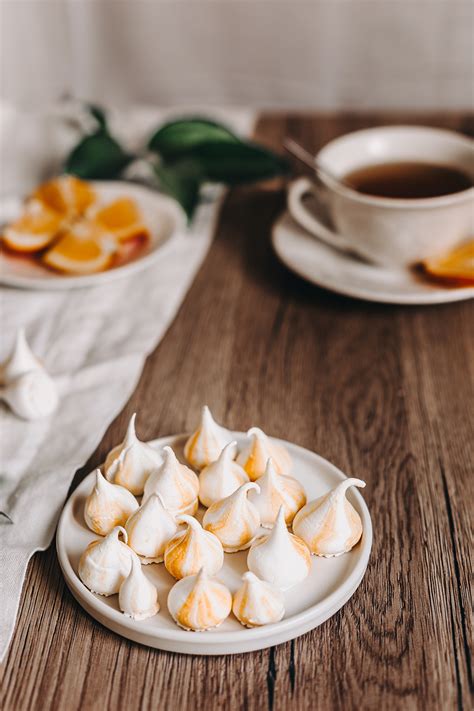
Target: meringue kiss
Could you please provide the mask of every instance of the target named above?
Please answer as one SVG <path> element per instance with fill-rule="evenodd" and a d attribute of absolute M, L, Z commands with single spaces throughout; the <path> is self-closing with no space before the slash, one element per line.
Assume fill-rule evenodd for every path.
<path fill-rule="evenodd" d="M 152 472 L 161 465 L 163 460 L 161 454 L 149 445 L 139 440 L 136 435 L 135 428 L 136 413 L 134 413 L 130 420 L 124 441 L 119 445 L 113 448 L 108 455 L 104 467 L 105 474 L 108 480 L 123 486 L 136 495 L 143 494 L 144 486 L 147 479 Z"/>
<path fill-rule="evenodd" d="M 96 482 L 85 503 L 84 512 L 84 518 L 87 525 L 91 530 L 100 535 L 106 535 L 117 526 L 123 526 L 131 514 L 138 509 L 138 503 L 133 495 L 125 488 L 108 482 L 101 474 L 100 469 L 95 469 Z"/>
<path fill-rule="evenodd" d="M 24 329 L 19 329 L 11 355 L 0 368 L 0 382 L 3 386 L 0 390 L 0 399 L 4 400 L 15 414 L 26 420 L 33 420 L 49 416 L 56 410 L 59 401 L 57 385 L 40 362 L 32 352 L 26 340 Z"/>
<path fill-rule="evenodd" d="M 206 466 L 217 460 L 223 448 L 232 438 L 230 433 L 215 422 L 208 407 L 204 406 L 202 409 L 201 420 L 199 427 L 189 438 L 186 443 L 184 449 L 185 458 L 191 466 L 197 469 L 201 469 Z"/>
<path fill-rule="evenodd" d="M 283 506 L 286 524 L 290 525 L 295 515 L 306 503 L 306 495 L 303 486 L 293 477 L 276 473 L 271 459 L 269 459 L 264 474 L 258 480 L 260 493 L 250 492 L 249 499 L 260 513 L 261 525 L 267 528 L 271 528 L 276 520 L 280 506 Z"/>
<path fill-rule="evenodd" d="M 292 465 L 291 458 L 285 447 L 271 439 L 260 428 L 254 427 L 247 432 L 250 441 L 242 450 L 237 457 L 237 461 L 245 470 L 252 481 L 256 480 L 264 474 L 268 459 L 271 458 L 276 471 L 281 474 L 287 474 L 291 473 Z"/>
<path fill-rule="evenodd" d="M 163 447 L 163 464 L 152 473 L 145 483 L 143 503 L 154 493 L 160 494 L 164 505 L 173 515 L 188 514 L 193 515 L 198 507 L 199 481 L 197 475 L 190 469 L 178 461 L 171 447 L 167 446 Z"/>
<path fill-rule="evenodd" d="M 301 582 L 308 576 L 311 565 L 310 553 L 306 543 L 295 535 L 291 534 L 287 529 L 283 506 L 281 506 L 274 526 L 269 534 L 261 537 L 251 546 L 247 559 L 247 563 L 249 570 L 259 577 L 283 590 L 288 589 Z"/>
<path fill-rule="evenodd" d="M 226 445 L 222 450 L 217 460 L 204 468 L 201 472 L 199 478 L 199 499 L 204 506 L 208 507 L 231 494 L 241 485 L 249 480 L 247 475 L 243 468 L 233 460 L 234 451 L 237 443 L 234 441 Z"/>
<path fill-rule="evenodd" d="M 174 518 L 165 507 L 160 494 L 152 494 L 140 508 L 135 511 L 126 522 L 125 526 L 128 536 L 128 544 L 140 557 L 143 564 L 156 563 L 162 562 L 166 546 L 179 529 Z"/>
<path fill-rule="evenodd" d="M 346 497 L 347 490 L 352 486 L 365 487 L 365 482 L 356 478 L 348 478 L 333 489 L 329 493 L 314 500 L 305 505 L 297 514 L 293 523 L 293 532 L 304 540 L 313 554 L 325 557 L 331 557 L 338 556 L 352 549 L 360 539 L 363 531 L 360 516 Z"/>
<path fill-rule="evenodd" d="M 20 328 L 17 332 L 15 342 L 12 351 L 10 355 L 0 368 L 0 384 L 7 385 L 17 378 L 29 372 L 37 370 L 44 370 L 43 366 L 33 353 L 30 348 L 27 342 L 24 329 Z"/>
<path fill-rule="evenodd" d="M 234 595 L 232 609 L 234 614 L 241 623 L 248 627 L 254 627 L 277 622 L 281 620 L 285 611 L 283 594 L 279 589 L 267 582 L 260 580 L 253 572 L 246 572 L 242 577 L 243 584 Z"/>
<path fill-rule="evenodd" d="M 250 490 L 259 491 L 259 486 L 251 481 L 241 485 L 234 493 L 212 505 L 206 512 L 203 519 L 203 525 L 206 530 L 215 534 L 222 544 L 224 551 L 231 553 L 248 548 L 260 528 L 260 516 L 258 510 L 248 499 L 247 495 Z"/>
<path fill-rule="evenodd" d="M 130 572 L 120 587 L 119 594 L 119 607 L 125 615 L 137 620 L 142 620 L 153 616 L 159 611 L 160 607 L 158 600 L 156 587 L 151 583 L 142 571 L 140 561 L 136 556 L 132 556 Z"/>
<path fill-rule="evenodd" d="M 229 616 L 232 606 L 232 596 L 228 589 L 221 583 L 208 577 L 203 568 L 198 574 L 186 577 L 176 583 L 169 593 L 167 602 L 169 612 L 178 625 L 187 630 L 202 631 L 219 626 Z"/>
<path fill-rule="evenodd" d="M 35 370 L 26 373 L 13 380 L 10 384 L 0 388 L 0 399 L 4 400 L 15 414 L 25 420 L 34 420 L 49 416 L 56 410 L 59 400 L 56 385 L 50 376 L 43 370 Z"/>
<path fill-rule="evenodd" d="M 130 572 L 132 559 L 135 555 L 131 549 L 119 539 L 119 533 L 123 534 L 126 542 L 127 538 L 126 530 L 117 525 L 105 538 L 90 543 L 81 556 L 78 569 L 80 580 L 93 592 L 106 596 L 118 593 L 121 585 Z"/>
<path fill-rule="evenodd" d="M 224 555 L 222 546 L 218 538 L 210 532 L 204 530 L 198 520 L 188 515 L 181 515 L 176 521 L 186 523 L 186 529 L 176 534 L 166 547 L 164 558 L 165 567 L 172 576 L 178 579 L 197 574 L 203 568 L 211 577 L 222 568 L 224 561 Z"/>

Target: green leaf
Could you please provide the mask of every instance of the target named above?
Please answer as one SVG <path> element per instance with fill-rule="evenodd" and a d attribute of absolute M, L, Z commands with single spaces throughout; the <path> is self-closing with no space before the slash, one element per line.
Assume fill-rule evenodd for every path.
<path fill-rule="evenodd" d="M 188 152 L 189 157 L 198 164 L 205 179 L 212 182 L 220 182 L 231 185 L 271 178 L 286 173 L 289 168 L 287 161 L 283 158 L 261 146 L 247 142 L 229 143 L 217 143 L 207 142 L 196 146 Z"/>
<path fill-rule="evenodd" d="M 165 163 L 161 163 L 154 165 L 154 170 L 160 184 L 160 188 L 169 195 L 177 200 L 184 210 L 189 220 L 191 220 L 199 199 L 199 193 L 202 177 L 198 167 L 193 161 L 183 160 L 170 165 Z"/>
<path fill-rule="evenodd" d="M 87 103 L 87 108 L 91 115 L 95 118 L 101 129 L 106 130 L 107 128 L 106 114 L 104 110 L 99 105 Z"/>
<path fill-rule="evenodd" d="M 72 151 L 66 160 L 65 165 L 65 171 L 84 179 L 111 179 L 118 178 L 123 170 L 133 158 L 123 150 L 119 143 L 104 130 L 100 130 L 94 134 L 85 137 Z"/>
<path fill-rule="evenodd" d="M 148 145 L 149 149 L 159 153 L 165 160 L 178 158 L 188 154 L 191 150 L 204 143 L 212 142 L 218 144 L 227 143 L 238 144 L 239 140 L 231 131 L 221 124 L 203 118 L 194 118 L 192 119 L 184 119 L 170 122 L 161 127 L 151 138 Z"/>

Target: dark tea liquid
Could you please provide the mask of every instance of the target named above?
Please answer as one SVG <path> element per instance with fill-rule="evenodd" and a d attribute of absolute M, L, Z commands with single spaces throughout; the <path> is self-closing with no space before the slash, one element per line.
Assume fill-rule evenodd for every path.
<path fill-rule="evenodd" d="M 418 162 L 394 162 L 366 166 L 355 170 L 347 174 L 343 180 L 356 191 L 369 195 L 390 198 L 414 199 L 436 197 L 459 192 L 468 189 L 473 185 L 469 176 L 457 168 L 441 165 Z"/>

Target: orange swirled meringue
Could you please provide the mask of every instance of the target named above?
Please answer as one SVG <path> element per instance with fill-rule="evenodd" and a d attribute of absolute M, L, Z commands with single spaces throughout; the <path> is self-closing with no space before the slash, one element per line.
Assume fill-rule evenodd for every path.
<path fill-rule="evenodd" d="M 102 475 L 99 468 L 95 470 L 96 480 L 95 485 L 86 500 L 84 510 L 84 518 L 87 525 L 91 530 L 100 535 L 107 535 L 116 526 L 123 526 L 131 514 L 138 509 L 139 505 L 134 496 L 124 487 L 109 483 Z"/>
<path fill-rule="evenodd" d="M 243 468 L 232 460 L 237 442 L 233 441 L 226 445 L 221 452 L 217 460 L 204 468 L 201 472 L 199 478 L 199 499 L 204 506 L 208 507 L 220 500 L 231 494 L 241 485 L 249 480 L 247 475 Z"/>
<path fill-rule="evenodd" d="M 117 526 L 104 538 L 90 543 L 81 556 L 78 569 L 80 580 L 93 592 L 106 596 L 118 593 L 121 585 L 130 572 L 132 559 L 135 555 L 131 549 L 118 538 L 121 532 L 127 542 L 127 534 L 123 527 Z"/>
<path fill-rule="evenodd" d="M 201 421 L 197 430 L 190 436 L 185 445 L 184 450 L 185 458 L 191 466 L 197 469 L 201 469 L 206 466 L 217 460 L 222 450 L 226 444 L 232 440 L 232 434 L 215 422 L 208 407 L 204 406 L 202 409 Z"/>
<path fill-rule="evenodd" d="M 171 447 L 165 446 L 163 450 L 163 464 L 152 473 L 145 483 L 143 501 L 144 502 L 154 493 L 160 494 L 167 510 L 174 515 L 188 514 L 193 515 L 198 507 L 199 480 L 196 474 L 189 468 L 178 461 Z"/>
<path fill-rule="evenodd" d="M 143 564 L 156 563 L 162 562 L 166 546 L 177 531 L 178 527 L 175 519 L 165 507 L 160 494 L 152 494 L 141 507 L 130 516 L 125 525 L 128 536 L 128 544 L 140 557 Z"/>
<path fill-rule="evenodd" d="M 264 474 L 268 459 L 271 458 L 276 471 L 281 474 L 291 474 L 292 464 L 291 458 L 285 447 L 271 439 L 260 428 L 254 427 L 247 432 L 247 436 L 250 437 L 250 441 L 242 450 L 239 454 L 236 461 L 243 467 L 252 481 L 256 480 Z"/>
<path fill-rule="evenodd" d="M 352 486 L 365 487 L 365 482 L 355 478 L 348 478 L 333 489 L 329 493 L 310 502 L 299 511 L 293 522 L 293 532 L 304 540 L 313 554 L 324 557 L 333 557 L 338 556 L 352 549 L 362 536 L 362 522 L 360 516 L 346 497 L 347 489 Z"/>
<path fill-rule="evenodd" d="M 243 484 L 232 494 L 212 505 L 206 512 L 203 519 L 203 525 L 206 530 L 215 534 L 222 544 L 224 551 L 231 553 L 248 548 L 251 544 L 260 526 L 260 516 L 258 510 L 247 498 L 248 492 L 253 489 L 259 491 L 259 486 L 251 481 Z"/>
<path fill-rule="evenodd" d="M 211 577 L 222 568 L 224 561 L 224 555 L 222 545 L 216 536 L 204 530 L 199 522 L 191 516 L 181 515 L 176 521 L 186 523 L 186 529 L 176 534 L 166 547 L 164 558 L 165 567 L 172 576 L 178 579 L 191 575 L 197 574 L 202 567 Z"/>
<path fill-rule="evenodd" d="M 261 525 L 267 528 L 271 528 L 276 520 L 280 506 L 283 506 L 287 526 L 291 523 L 295 515 L 306 503 L 306 495 L 303 486 L 293 477 L 276 473 L 271 459 L 269 459 L 263 476 L 258 479 L 258 483 L 261 493 L 251 492 L 249 498 L 260 513 Z"/>
<path fill-rule="evenodd" d="M 250 549 L 247 559 L 247 563 L 249 570 L 262 579 L 273 584 L 284 591 L 299 583 L 308 576 L 311 565 L 310 552 L 304 541 L 289 532 L 286 525 L 283 506 L 281 506 L 274 526 L 269 534 L 257 539 Z"/>
<path fill-rule="evenodd" d="M 279 589 L 267 582 L 260 580 L 253 572 L 246 572 L 242 577 L 243 583 L 234 596 L 232 609 L 234 614 L 242 624 L 248 627 L 254 627 L 277 622 L 282 619 L 285 611 L 283 593 Z"/>
<path fill-rule="evenodd" d="M 149 445 L 139 440 L 136 435 L 135 428 L 136 413 L 134 413 L 130 420 L 124 441 L 109 452 L 104 467 L 106 478 L 110 481 L 123 486 L 136 495 L 143 494 L 145 482 L 151 473 L 162 464 L 163 459 L 160 453 Z"/>
<path fill-rule="evenodd" d="M 169 594 L 167 602 L 169 612 L 178 625 L 187 630 L 202 631 L 219 626 L 229 616 L 232 605 L 232 596 L 228 589 L 221 583 L 208 577 L 203 568 L 197 575 L 185 577 L 174 585 Z"/>
<path fill-rule="evenodd" d="M 131 569 L 129 574 L 120 587 L 119 594 L 119 607 L 125 615 L 133 619 L 140 620 L 146 619 L 155 615 L 160 609 L 156 588 L 148 579 L 142 571 L 139 559 L 134 555 L 131 560 Z"/>

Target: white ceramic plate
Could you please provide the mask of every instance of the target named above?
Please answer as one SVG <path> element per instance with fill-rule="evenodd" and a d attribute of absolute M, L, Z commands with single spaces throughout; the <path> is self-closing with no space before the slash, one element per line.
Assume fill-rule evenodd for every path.
<path fill-rule="evenodd" d="M 348 254 L 333 248 L 309 234 L 294 221 L 286 211 L 275 224 L 272 233 L 272 242 L 276 253 L 282 262 L 297 274 L 314 284 L 343 295 L 376 302 L 417 305 L 445 303 L 469 299 L 474 297 L 474 287 L 464 287 L 448 288 L 425 282 L 408 269 L 382 267 L 366 263 Z"/>
<path fill-rule="evenodd" d="M 98 538 L 86 526 L 83 519 L 84 502 L 93 485 L 92 472 L 84 480 L 68 500 L 62 513 L 57 532 L 57 549 L 59 561 L 68 587 L 81 606 L 94 618 L 113 631 L 131 640 L 153 647 L 175 652 L 210 655 L 240 653 L 266 648 L 292 639 L 318 626 L 341 608 L 357 589 L 365 573 L 372 544 L 372 527 L 369 512 L 360 493 L 352 488 L 348 496 L 362 518 L 364 532 L 361 541 L 351 552 L 337 558 L 325 559 L 312 556 L 312 568 L 309 578 L 302 584 L 285 593 L 286 613 L 281 622 L 254 629 L 244 628 L 232 615 L 217 629 L 205 632 L 184 631 L 175 624 L 168 612 L 166 602 L 168 593 L 175 581 L 168 573 L 163 564 L 154 564 L 142 567 L 144 571 L 157 587 L 161 609 L 157 615 L 144 621 L 135 621 L 124 616 L 118 609 L 118 596 L 104 597 L 93 594 L 83 585 L 77 574 L 80 555 L 90 541 Z M 305 487 L 309 500 L 326 492 L 345 478 L 344 474 L 328 461 L 305 449 L 285 442 L 294 460 L 294 473 Z M 247 551 L 226 555 L 224 567 L 217 576 L 234 594 L 240 583 L 240 577 L 246 569 Z M 154 447 L 173 446 L 178 457 L 183 460 L 184 435 L 164 438 L 149 443 Z M 236 439 L 241 442 L 245 436 L 241 433 L 235 433 Z"/>
<path fill-rule="evenodd" d="M 97 181 L 91 183 L 95 189 L 101 202 L 109 202 L 119 197 L 128 196 L 135 200 L 142 214 L 150 235 L 149 243 L 135 258 L 123 265 L 95 274 L 80 276 L 67 276 L 56 273 L 31 259 L 14 256 L 4 251 L 0 251 L 0 284 L 27 289 L 58 290 L 99 285 L 139 271 L 151 265 L 161 254 L 163 248 L 177 231 L 184 228 L 186 223 L 184 213 L 176 201 L 148 188 L 131 183 Z M 22 203 L 20 199 L 4 198 L 0 203 L 0 222 L 5 223 L 14 219 L 21 210 Z"/>

